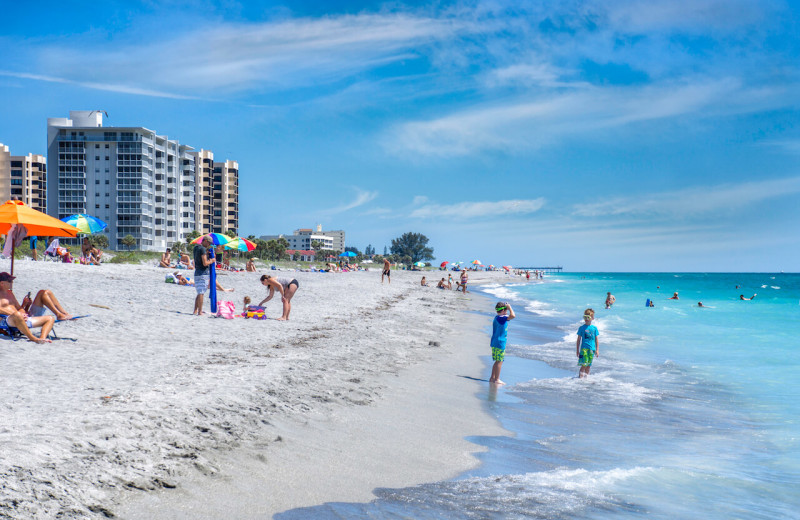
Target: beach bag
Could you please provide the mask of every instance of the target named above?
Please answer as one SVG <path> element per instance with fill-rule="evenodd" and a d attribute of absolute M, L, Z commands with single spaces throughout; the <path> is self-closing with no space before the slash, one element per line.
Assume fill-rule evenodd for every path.
<path fill-rule="evenodd" d="M 227 301 L 221 301 L 217 303 L 218 310 L 216 316 L 226 319 L 233 319 L 235 312 L 235 306 L 233 302 Z"/>
<path fill-rule="evenodd" d="M 265 309 L 266 308 L 252 305 L 245 311 L 244 316 L 246 318 L 258 319 L 262 320 L 266 319 L 265 313 Z"/>
<path fill-rule="evenodd" d="M 167 274 L 165 277 L 165 283 L 172 283 L 172 284 L 176 283 L 176 280 L 173 274 Z"/>

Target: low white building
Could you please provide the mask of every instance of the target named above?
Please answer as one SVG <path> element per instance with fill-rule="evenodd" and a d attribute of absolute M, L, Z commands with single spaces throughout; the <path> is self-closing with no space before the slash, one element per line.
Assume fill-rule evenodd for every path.
<path fill-rule="evenodd" d="M 319 224 L 316 231 L 310 228 L 295 229 L 292 235 L 264 235 L 259 238 L 266 241 L 275 240 L 281 238 L 285 239 L 289 245 L 288 249 L 295 250 L 308 250 L 312 249 L 312 243 L 318 242 L 321 246 L 319 249 L 338 251 L 344 251 L 344 231 L 333 231 L 323 232 Z"/>

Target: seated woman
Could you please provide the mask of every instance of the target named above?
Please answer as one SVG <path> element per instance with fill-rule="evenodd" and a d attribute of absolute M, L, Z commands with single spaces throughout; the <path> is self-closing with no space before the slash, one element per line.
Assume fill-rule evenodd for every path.
<path fill-rule="evenodd" d="M 81 250 L 81 257 L 82 263 L 93 262 L 92 246 L 89 241 L 88 237 L 84 237 L 82 241 Z"/>
<path fill-rule="evenodd" d="M 425 276 L 423 276 L 421 280 L 421 286 L 425 286 L 426 287 L 428 286 L 427 281 Z"/>
<path fill-rule="evenodd" d="M 161 259 L 159 263 L 159 267 L 166 268 L 170 268 L 171 266 L 171 249 L 167 248 L 165 252 L 162 255 Z"/>
<path fill-rule="evenodd" d="M 249 272 L 256 272 L 256 268 L 254 260 L 254 258 L 250 258 L 246 264 L 246 271 Z"/>
<path fill-rule="evenodd" d="M 181 252 L 179 261 L 177 266 L 182 267 L 188 269 L 194 269 L 194 265 L 191 259 L 187 253 L 182 253 Z"/>

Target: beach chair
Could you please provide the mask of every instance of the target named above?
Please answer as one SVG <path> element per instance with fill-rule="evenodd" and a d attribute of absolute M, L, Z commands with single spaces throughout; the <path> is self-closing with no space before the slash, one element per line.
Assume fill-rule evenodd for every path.
<path fill-rule="evenodd" d="M 57 252 L 59 247 L 59 243 L 58 239 L 53 239 L 45 251 L 43 255 L 43 261 L 61 261 L 61 259 Z"/>
<path fill-rule="evenodd" d="M 16 341 L 21 338 L 24 338 L 24 336 L 19 329 L 10 325 L 7 321 L 8 315 L 0 314 L 0 336 L 4 336 L 11 339 L 11 340 Z M 53 327 L 48 337 L 48 339 L 58 340 L 59 339 Z"/>

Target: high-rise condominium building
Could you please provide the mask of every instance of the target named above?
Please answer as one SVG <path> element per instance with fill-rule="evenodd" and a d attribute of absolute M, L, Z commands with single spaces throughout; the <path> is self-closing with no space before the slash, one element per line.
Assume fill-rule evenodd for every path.
<path fill-rule="evenodd" d="M 20 200 L 29 206 L 39 211 L 46 212 L 46 158 L 40 155 L 30 154 L 24 156 L 17 156 L 11 155 L 8 147 L 0 143 L 0 201 L 12 199 Z"/>
<path fill-rule="evenodd" d="M 213 232 L 220 233 L 230 230 L 238 233 L 238 203 L 239 199 L 238 176 L 238 163 L 234 161 L 214 162 L 214 155 L 212 151 L 202 149 L 193 153 L 197 166 L 196 184 L 198 193 L 197 200 L 197 227 L 202 234 Z"/>
<path fill-rule="evenodd" d="M 47 212 L 58 219 L 76 213 L 87 213 L 107 222 L 109 241 L 113 248 L 123 249 L 122 239 L 127 235 L 135 237 L 137 250 L 162 251 L 194 230 L 204 232 L 200 210 L 205 194 L 196 188 L 205 177 L 201 170 L 204 154 L 193 152 L 193 148 L 143 127 L 103 127 L 103 111 L 71 111 L 69 118 L 48 118 L 48 169 L 51 179 L 47 187 Z M 232 167 L 236 171 L 235 198 L 219 196 L 220 206 L 233 200 L 236 219 L 224 221 L 235 231 L 238 227 L 238 166 Z M 212 179 L 210 207 L 215 207 L 217 193 L 213 190 L 214 168 L 212 164 L 210 175 Z M 222 164 L 237 165 L 232 160 Z M 226 206 L 225 213 L 232 211 Z"/>

